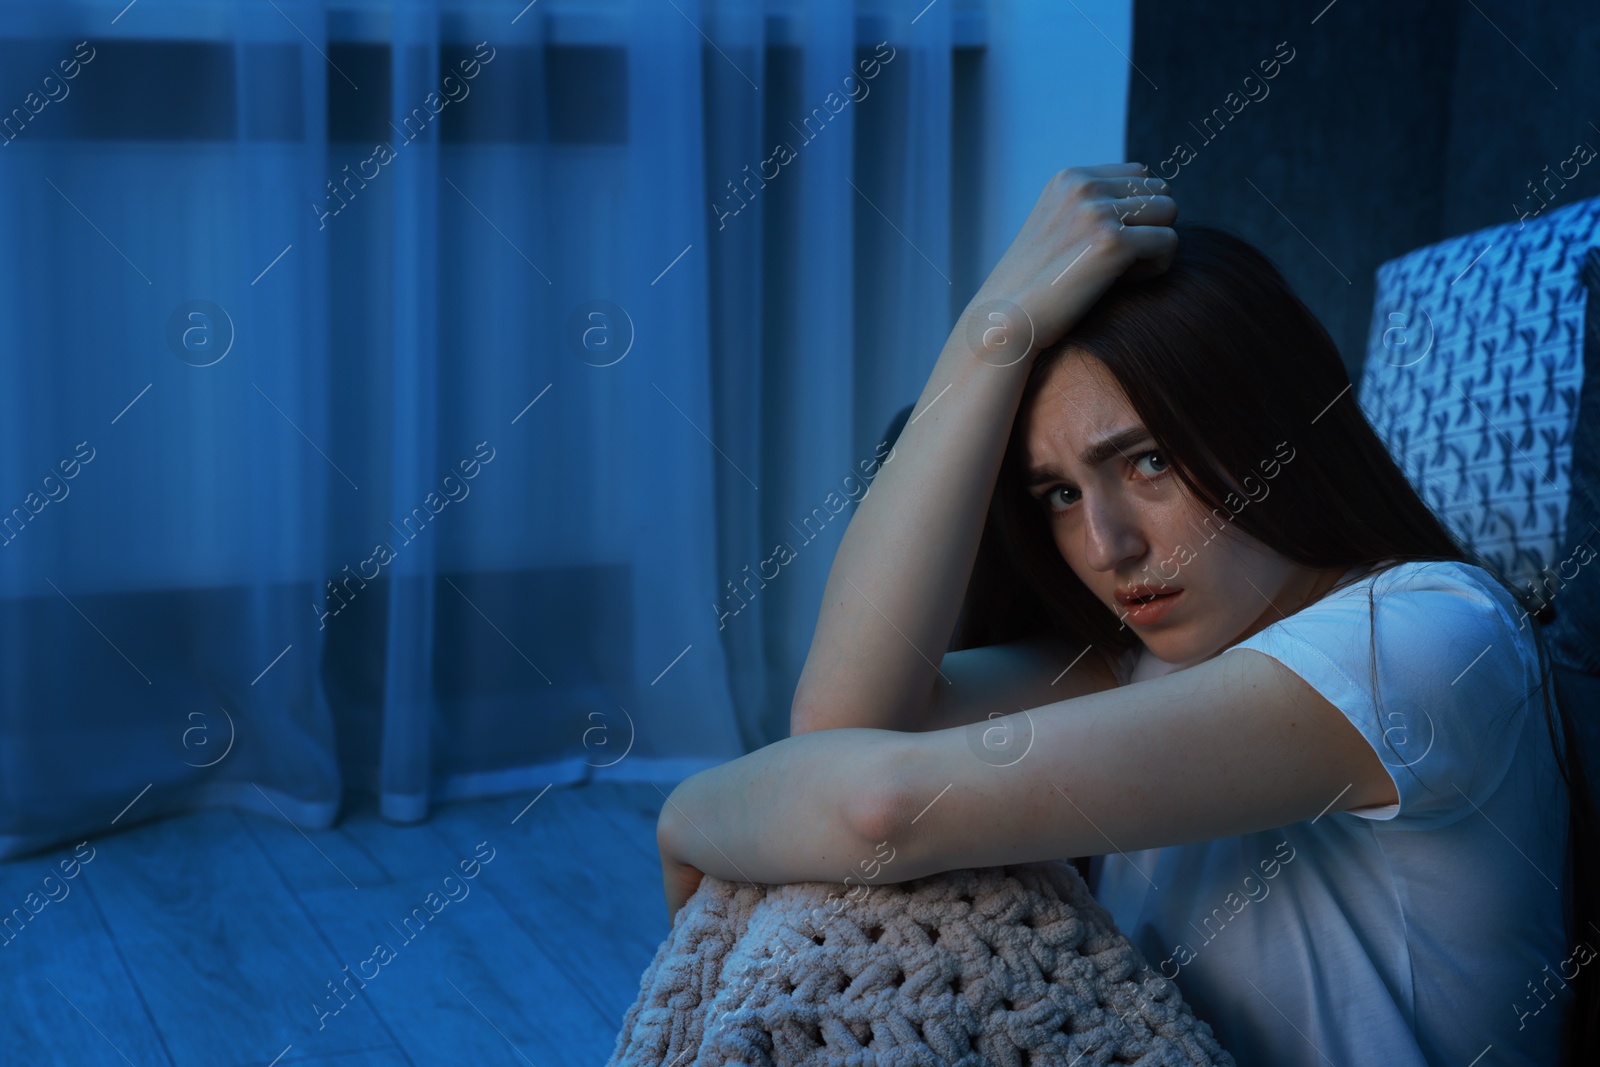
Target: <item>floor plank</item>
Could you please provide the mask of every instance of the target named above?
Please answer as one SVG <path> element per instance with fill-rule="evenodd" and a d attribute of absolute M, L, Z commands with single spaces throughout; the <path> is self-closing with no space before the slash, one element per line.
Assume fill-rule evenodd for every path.
<path fill-rule="evenodd" d="M 577 1064 L 600 1063 L 609 1055 L 616 1027 L 596 1009 L 581 977 L 552 951 L 552 935 L 573 923 L 562 902 L 527 897 L 514 881 L 518 870 L 504 861 L 519 845 L 503 828 L 487 832 L 475 823 L 459 824 L 467 833 L 437 834 L 430 823 L 404 828 L 357 822 L 350 832 L 381 853 L 396 839 L 405 839 L 408 870 L 418 873 L 363 892 L 359 898 L 334 890 L 305 893 L 306 906 L 359 979 L 346 986 L 353 997 L 368 1001 L 418 1063 L 473 1062 L 504 1063 L 525 1055 L 533 1063 Z M 550 925 L 534 923 L 537 938 L 502 905 L 505 898 L 552 918 Z M 464 877 L 459 866 L 464 860 L 476 876 Z M 336 1013 L 327 1021 L 331 1030 L 342 1016 Z"/>
<path fill-rule="evenodd" d="M 102 843 L 96 863 L 105 877 L 101 898 L 108 924 L 177 1067 L 253 1062 L 292 1044 L 301 1055 L 355 1052 L 394 1044 L 369 1010 L 354 1011 L 337 1031 L 319 1035 L 312 1003 L 342 966 L 242 821 L 265 817 L 213 810 L 148 824 Z"/>
<path fill-rule="evenodd" d="M 324 1056 L 298 1057 L 298 1048 L 291 1047 L 281 1051 L 282 1058 L 277 1060 L 264 1059 L 236 1065 L 234 1067 L 404 1067 L 412 1062 L 399 1050 L 393 1046 L 382 1048 L 361 1050 Z"/>
<path fill-rule="evenodd" d="M 654 821 L 650 820 L 650 855 L 623 838 L 614 821 L 602 817 L 601 809 L 616 801 L 608 788 L 558 787 L 529 795 L 439 808 L 430 824 L 438 834 L 462 847 L 511 831 L 516 847 L 502 852 L 509 876 L 489 885 L 518 924 L 574 982 L 606 1023 L 613 1040 L 627 1009 L 638 996 L 640 979 L 669 930 L 661 887 L 659 853 L 654 850 Z"/>
<path fill-rule="evenodd" d="M 0 940 L 0 1039 L 7 1063 L 96 1067 L 102 1064 L 168 1064 L 172 1062 L 91 897 L 91 887 L 110 878 L 104 865 L 105 842 L 90 842 L 79 853 L 70 847 L 43 855 L 0 865 L 0 908 L 19 909 L 29 917 L 25 922 L 7 911 L 12 923 Z"/>
<path fill-rule="evenodd" d="M 658 851 L 646 856 L 598 809 L 611 799 L 606 792 L 580 788 L 552 788 L 511 827 L 510 821 L 528 801 L 503 805 L 486 802 L 457 810 L 441 809 L 432 822 L 440 834 L 459 839 L 498 817 L 514 834 L 517 847 L 506 849 L 507 870 L 515 876 L 495 883 L 496 893 L 518 885 L 524 904 L 508 898 L 506 906 L 519 925 L 580 983 L 597 1009 L 610 1024 L 613 1038 L 638 993 L 642 976 L 669 931 Z"/>
<path fill-rule="evenodd" d="M 644 783 L 593 783 L 509 797 L 439 806 L 427 822 L 402 827 L 380 819 L 374 804 L 353 798 L 337 828 L 303 833 L 280 817 L 219 809 L 143 824 L 94 842 L 94 859 L 6 945 L 0 936 L 0 1060 L 31 1064 L 268 1067 L 470 1063 L 599 1064 L 607 1060 L 643 973 L 668 930 L 653 832 L 663 793 Z M 0 906 L 20 906 L 71 849 L 0 865 Z M 380 940 L 390 944 L 390 960 L 350 979 L 337 1001 L 329 986 L 361 971 Z M 473 879 L 461 878 L 460 861 L 474 859 L 480 843 L 495 852 Z M 444 877 L 453 872 L 469 892 L 445 905 Z M 420 905 L 407 936 L 395 928 Z"/>
<path fill-rule="evenodd" d="M 613 783 L 590 783 L 573 790 L 579 795 L 587 795 L 598 814 L 617 827 L 622 838 L 641 851 L 659 872 L 659 850 L 656 843 L 655 831 L 660 812 L 672 788 L 670 784 L 657 785 L 637 782 L 617 782 Z"/>
<path fill-rule="evenodd" d="M 568 901 L 594 929 L 607 931 L 607 939 L 621 946 L 630 944 L 648 948 L 645 963 L 670 930 L 662 890 L 659 852 L 655 849 L 653 820 L 649 831 L 650 847 L 647 853 L 603 811 L 614 799 L 606 789 L 553 787 L 511 827 L 510 821 L 527 801 L 495 802 L 439 809 L 432 823 L 436 831 L 459 839 L 470 835 L 470 826 L 486 834 L 497 821 L 526 845 L 511 851 L 510 862 L 531 887 L 536 886 L 547 895 Z M 512 908 L 514 915 L 523 916 L 523 910 Z"/>
<path fill-rule="evenodd" d="M 368 814 L 367 805 L 356 802 L 333 829 L 305 833 L 285 817 L 264 815 L 250 823 L 257 841 L 295 892 L 324 889 L 352 889 L 393 881 L 393 875 L 348 832 L 350 822 L 377 817 Z"/>

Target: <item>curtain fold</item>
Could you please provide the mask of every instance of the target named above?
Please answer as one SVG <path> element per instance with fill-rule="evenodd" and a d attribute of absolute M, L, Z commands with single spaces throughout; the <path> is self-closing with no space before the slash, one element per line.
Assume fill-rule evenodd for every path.
<path fill-rule="evenodd" d="M 431 482 L 440 449 L 439 421 L 437 272 L 440 261 L 440 124 L 432 116 L 435 107 L 449 106 L 439 62 L 440 14 L 435 4 L 402 0 L 394 5 L 390 45 L 391 92 L 389 124 L 407 158 L 392 169 L 394 203 L 386 222 L 392 233 L 393 378 L 390 405 L 389 459 L 391 470 L 389 513 L 405 516 L 397 533 L 408 538 L 389 578 L 379 792 L 385 817 L 410 822 L 426 817 L 433 766 L 432 727 L 438 715 L 434 683 L 435 592 L 439 573 L 438 542 L 421 528 L 413 537 L 404 529 L 437 507 L 424 501 L 423 511 L 410 511 L 419 488 Z"/>
<path fill-rule="evenodd" d="M 414 822 L 441 802 L 610 776 L 670 781 L 781 737 L 837 541 L 876 469 L 882 427 L 919 390 L 951 324 L 952 5 L 902 13 L 861 0 L 804 3 L 396 4 L 242 3 L 0 5 L 0 186 L 14 206 L 0 265 L 0 859 L 209 804 L 234 804 L 309 829 L 334 823 L 349 790 L 376 794 L 386 818 Z"/>

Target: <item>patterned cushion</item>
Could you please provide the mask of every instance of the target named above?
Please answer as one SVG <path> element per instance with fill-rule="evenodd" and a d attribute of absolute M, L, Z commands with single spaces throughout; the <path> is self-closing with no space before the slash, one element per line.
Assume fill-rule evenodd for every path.
<path fill-rule="evenodd" d="M 1556 618 L 1549 634 L 1552 653 L 1556 663 L 1589 673 L 1592 680 L 1585 684 L 1589 694 L 1600 692 L 1600 562 L 1595 558 L 1600 555 L 1600 248 L 1591 248 L 1584 255 L 1581 276 L 1587 292 L 1583 348 L 1584 377 L 1579 392 L 1580 417 L 1574 433 L 1571 472 L 1572 489 L 1567 517 L 1567 543 L 1573 550 L 1555 566 L 1561 600 L 1554 602 Z M 1594 715 L 1590 733 L 1600 760 L 1600 715 Z M 1600 775 L 1596 775 L 1597 807 L 1600 811 Z M 1600 701 L 1590 699 L 1588 706 L 1600 714 Z M 1600 769 L 1599 761 L 1589 765 Z"/>
<path fill-rule="evenodd" d="M 1586 288 L 1580 274 L 1585 252 L 1600 241 L 1600 198 L 1590 198 L 1524 222 L 1493 227 L 1417 249 L 1379 267 L 1368 351 L 1358 392 L 1361 407 L 1419 494 L 1485 566 L 1549 603 L 1575 567 L 1568 519 L 1573 497 L 1573 450 L 1585 374 L 1583 353 Z M 1586 423 L 1600 418 L 1600 411 L 1583 411 Z"/>

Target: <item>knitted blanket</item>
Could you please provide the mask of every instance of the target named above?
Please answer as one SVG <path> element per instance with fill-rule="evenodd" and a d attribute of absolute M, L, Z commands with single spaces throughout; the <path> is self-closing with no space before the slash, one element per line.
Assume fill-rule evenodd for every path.
<path fill-rule="evenodd" d="M 641 979 L 639 995 L 626 1015 L 608 1067 L 786 1067 L 799 1064 L 859 1067 L 1086 1067 L 1092 1064 L 1235 1065 L 1205 1022 L 1194 1017 L 1173 983 L 1149 968 L 1068 862 L 1049 862 L 953 871 L 896 884 L 858 887 L 843 897 L 837 884 L 815 882 L 768 886 L 703 878 Z"/>

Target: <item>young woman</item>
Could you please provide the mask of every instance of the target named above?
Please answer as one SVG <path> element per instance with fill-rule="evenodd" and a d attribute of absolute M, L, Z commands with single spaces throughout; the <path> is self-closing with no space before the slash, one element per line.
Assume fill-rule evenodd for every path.
<path fill-rule="evenodd" d="M 1410 487 L 1362 416 L 1332 340 L 1259 252 L 1218 230 L 1178 225 L 1166 184 L 1137 163 L 1071 169 L 1057 174 L 952 333 L 910 418 L 841 541 L 792 711 L 793 737 L 686 780 L 669 797 L 657 826 L 670 916 L 708 872 L 730 881 L 897 883 L 944 870 L 1090 855 L 1090 887 L 1151 964 L 1172 981 L 1241 1064 L 1575 1064 L 1596 1050 L 1600 931 L 1595 815 L 1567 712 L 1553 698 L 1542 637 L 1508 586 L 1469 559 Z"/>

